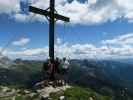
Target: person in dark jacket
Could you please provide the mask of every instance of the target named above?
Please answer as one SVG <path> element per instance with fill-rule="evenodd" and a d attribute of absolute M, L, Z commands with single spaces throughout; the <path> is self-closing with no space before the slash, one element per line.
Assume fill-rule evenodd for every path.
<path fill-rule="evenodd" d="M 43 63 L 42 74 L 43 80 L 48 80 L 47 69 L 48 71 L 48 65 L 49 59 L 48 59 Z"/>
<path fill-rule="evenodd" d="M 61 71 L 59 67 L 60 67 L 61 62 L 59 58 L 57 57 L 56 56 L 55 63 L 55 73 L 56 85 L 60 86 L 61 84 Z"/>
<path fill-rule="evenodd" d="M 56 57 L 55 62 L 55 73 L 61 74 L 60 73 L 60 68 L 59 70 L 60 62 L 60 61 L 58 57 Z"/>

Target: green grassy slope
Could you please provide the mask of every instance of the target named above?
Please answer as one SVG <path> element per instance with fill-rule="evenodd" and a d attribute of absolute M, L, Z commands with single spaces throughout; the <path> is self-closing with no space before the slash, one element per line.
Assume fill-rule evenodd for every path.
<path fill-rule="evenodd" d="M 52 93 L 51 96 L 52 100 L 60 100 L 58 99 L 62 96 L 65 96 L 65 100 L 112 100 L 112 97 L 110 96 L 106 96 L 99 94 L 92 90 L 88 88 L 84 88 L 77 86 L 72 86 L 74 87 L 70 88 L 63 92 L 64 91 L 56 93 Z"/>

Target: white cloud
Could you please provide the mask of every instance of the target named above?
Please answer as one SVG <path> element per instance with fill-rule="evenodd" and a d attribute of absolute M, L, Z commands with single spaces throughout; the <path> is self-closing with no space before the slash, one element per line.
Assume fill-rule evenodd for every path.
<path fill-rule="evenodd" d="M 113 39 L 109 40 L 103 40 L 102 42 L 103 44 L 116 45 L 122 46 L 133 45 L 133 33 L 129 33 L 127 34 L 123 34 L 125 35 L 118 36 Z"/>
<path fill-rule="evenodd" d="M 56 44 L 55 47 L 55 56 L 61 57 L 59 58 L 65 57 L 73 59 L 90 59 L 88 58 L 95 59 L 107 59 L 124 58 L 133 58 L 132 56 L 133 54 L 133 45 L 132 47 L 130 43 L 130 45 L 125 43 L 123 46 L 116 46 L 112 45 L 108 46 L 109 45 L 104 44 L 100 46 L 96 46 L 92 44 L 87 43 L 85 44 L 73 44 L 65 43 L 59 38 L 57 39 L 62 42 Z M 12 51 L 10 50 L 5 52 L 4 54 L 9 56 L 14 59 L 16 58 L 31 59 L 36 59 L 43 60 L 47 58 L 48 56 L 48 46 L 47 46 L 43 48 L 36 48 L 26 49 L 19 51 Z M 123 39 L 131 36 L 131 34 L 129 34 L 125 35 L 119 36 L 119 38 Z M 114 40 L 113 38 L 112 40 Z"/>
<path fill-rule="evenodd" d="M 30 42 L 30 39 L 28 38 L 22 38 L 17 41 L 14 41 L 12 44 L 16 46 L 23 46 Z"/>
<path fill-rule="evenodd" d="M 9 14 L 14 13 L 18 13 L 20 10 L 19 0 L 0 0 L 0 13 L 4 13 Z"/>
<path fill-rule="evenodd" d="M 19 58 L 25 59 L 36 60 L 42 60 L 47 58 L 48 56 L 48 48 L 46 47 L 44 48 L 39 48 L 27 49 L 20 51 L 8 51 L 5 55 L 9 56 L 9 57 L 14 59 Z"/>
<path fill-rule="evenodd" d="M 97 0 L 88 0 L 88 3 L 91 4 L 96 4 Z"/>
<path fill-rule="evenodd" d="M 65 0 L 56 0 L 56 8 L 59 13 L 64 15 L 70 17 L 71 21 L 71 23 L 76 24 L 87 24 L 87 25 L 103 23 L 107 21 L 113 21 L 120 18 L 124 18 L 131 22 L 133 18 L 133 9 L 132 4 L 133 6 L 133 1 L 131 0 L 105 0 L 89 0 L 84 3 L 81 3 L 76 0 L 74 0 L 70 3 L 69 3 Z M 42 8 L 47 8 L 48 6 L 48 0 L 45 1 L 41 0 L 37 0 L 39 1 L 32 5 Z M 46 5 L 43 5 L 44 4 Z"/>
<path fill-rule="evenodd" d="M 67 0 L 56 0 L 56 8 L 59 14 L 61 14 L 70 17 L 72 25 L 73 24 L 88 24 L 86 25 L 98 24 L 103 23 L 109 21 L 113 21 L 121 18 L 126 19 L 130 22 L 133 22 L 133 0 L 86 0 L 86 2 L 84 3 L 78 2 L 77 0 L 73 0 L 70 4 Z M 10 0 L 1 0 L 0 3 L 0 13 L 5 13 L 7 14 L 18 21 L 36 21 L 45 22 L 46 20 L 47 19 L 43 16 L 34 15 L 30 13 L 29 15 L 23 14 L 21 13 L 20 4 L 20 0 L 12 0 L 12 3 L 10 3 Z M 34 6 L 44 9 L 48 8 L 49 4 L 49 0 L 29 0 L 30 3 Z"/>
<path fill-rule="evenodd" d="M 59 38 L 57 38 L 57 43 L 59 46 L 62 42 L 63 41 Z"/>
<path fill-rule="evenodd" d="M 28 18 L 27 20 L 28 16 L 23 14 L 19 14 L 19 13 L 15 15 L 14 14 L 15 19 L 19 21 L 24 22 L 28 20 Z"/>

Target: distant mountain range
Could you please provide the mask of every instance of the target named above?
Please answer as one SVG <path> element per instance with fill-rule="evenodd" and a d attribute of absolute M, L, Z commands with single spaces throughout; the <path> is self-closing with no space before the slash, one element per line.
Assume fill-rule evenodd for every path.
<path fill-rule="evenodd" d="M 70 63 L 70 69 L 67 75 L 67 80 L 69 84 L 73 84 L 81 86 L 90 87 L 98 92 L 104 92 L 110 93 L 113 95 L 119 96 L 124 92 L 127 96 L 127 94 L 131 96 L 133 93 L 133 79 L 132 75 L 133 69 L 133 64 L 125 62 L 123 63 L 122 61 L 104 60 L 97 60 L 99 61 L 91 60 L 71 60 Z M 30 87 L 34 86 L 34 84 L 42 80 L 43 80 L 43 75 L 42 70 L 43 62 L 41 61 L 30 61 L 18 59 L 14 61 L 11 60 L 7 58 L 3 58 L 1 59 L 0 60 L 0 84 L 3 85 L 14 85 Z M 124 100 L 124 99 L 120 99 L 120 100 Z M 127 99 L 125 99 L 125 100 L 129 100 Z"/>
<path fill-rule="evenodd" d="M 127 89 L 132 90 L 133 88 L 133 79 L 132 75 L 133 69 L 133 64 L 124 63 L 116 61 L 112 61 L 106 60 L 98 61 L 90 60 L 92 61 L 84 60 L 77 60 L 70 62 L 74 64 L 77 66 L 79 66 L 80 72 L 81 74 L 81 69 L 84 77 L 85 74 L 95 77 L 104 81 L 107 81 L 111 83 L 112 84 L 121 86 L 125 88 L 129 88 Z"/>
<path fill-rule="evenodd" d="M 71 66 L 72 66 L 69 73 L 68 79 L 70 80 L 67 80 L 71 83 L 77 84 L 83 86 L 90 87 L 94 89 L 96 89 L 97 92 L 103 92 L 103 89 L 107 91 L 104 91 L 105 94 L 105 92 L 114 91 L 112 92 L 113 94 L 111 95 L 115 95 L 116 99 L 115 100 L 129 100 L 126 98 L 128 98 L 130 95 L 132 99 L 133 97 L 133 79 L 131 75 L 133 71 L 132 64 L 122 63 L 117 61 L 101 60 L 103 61 L 87 60 L 75 60 L 71 61 Z M 122 97 L 125 98 L 127 99 L 124 99 L 123 99 L 121 97 L 123 94 L 127 96 Z M 121 98 L 122 99 L 119 99 L 117 98 Z"/>

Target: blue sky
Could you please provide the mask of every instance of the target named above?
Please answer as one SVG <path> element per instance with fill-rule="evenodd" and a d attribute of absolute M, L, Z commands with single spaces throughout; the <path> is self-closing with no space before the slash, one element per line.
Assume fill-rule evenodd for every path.
<path fill-rule="evenodd" d="M 130 6 L 130 4 L 133 4 L 132 0 L 128 0 L 124 3 L 119 2 L 124 0 L 116 0 L 116 3 L 112 0 L 107 0 L 106 2 L 103 0 L 68 0 L 70 1 L 64 0 L 56 0 L 56 8 L 60 14 L 66 15 L 71 18 L 71 22 L 65 24 L 59 21 L 56 24 L 55 32 L 56 50 L 56 55 L 61 57 L 65 56 L 69 56 L 71 58 L 92 58 L 96 56 L 100 58 L 120 58 L 131 57 L 133 49 L 133 25 L 132 21 L 133 17 L 132 14 L 133 7 Z M 28 15 L 27 12 L 22 11 L 23 6 L 19 5 L 22 0 L 13 0 L 12 4 L 9 3 L 9 0 L 5 0 L 0 2 L 0 47 L 3 48 L 7 43 L 7 42 L 11 40 L 10 44 L 3 54 L 4 54 L 12 58 L 37 59 L 45 59 L 48 55 L 48 23 L 45 18 L 45 17 L 30 13 Z M 43 9 L 47 8 L 48 4 L 48 0 L 30 0 L 32 5 Z M 64 51 L 60 50 L 64 48 Z"/>

